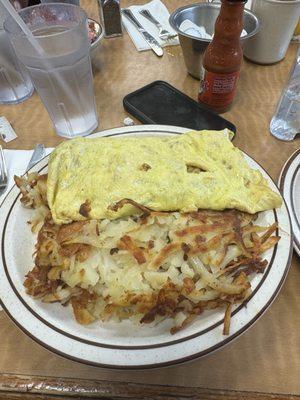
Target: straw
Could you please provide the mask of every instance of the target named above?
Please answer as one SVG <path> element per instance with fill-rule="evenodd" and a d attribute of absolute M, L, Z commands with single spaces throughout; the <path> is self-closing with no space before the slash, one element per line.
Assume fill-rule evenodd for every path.
<path fill-rule="evenodd" d="M 28 38 L 29 41 L 34 48 L 35 48 L 39 55 L 45 57 L 45 52 L 36 39 L 29 28 L 9 1 L 10 0 L 0 0 L 0 1 L 6 10 L 19 26 L 20 28 Z"/>

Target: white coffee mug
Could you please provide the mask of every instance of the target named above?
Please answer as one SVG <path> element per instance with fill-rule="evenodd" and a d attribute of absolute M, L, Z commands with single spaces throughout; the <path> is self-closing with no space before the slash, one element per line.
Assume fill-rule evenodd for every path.
<path fill-rule="evenodd" d="M 256 14 L 260 21 L 261 25 L 260 31 L 254 36 L 250 38 L 245 42 L 243 51 L 245 56 L 252 61 L 261 64 L 270 64 L 278 62 L 284 58 L 289 44 L 300 15 L 300 0 L 252 0 L 251 10 Z"/>

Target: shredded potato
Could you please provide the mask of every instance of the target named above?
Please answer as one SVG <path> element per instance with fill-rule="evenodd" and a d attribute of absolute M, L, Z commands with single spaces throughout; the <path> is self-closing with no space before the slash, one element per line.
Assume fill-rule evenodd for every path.
<path fill-rule="evenodd" d="M 76 320 L 81 324 L 88 324 L 98 320 L 105 321 L 109 319 L 121 320 L 126 318 L 139 319 L 140 323 L 148 323 L 171 317 L 175 323 L 170 333 L 175 333 L 189 324 L 198 315 L 208 309 L 225 307 L 224 334 L 229 334 L 230 318 L 233 304 L 245 301 L 251 292 L 250 274 L 263 273 L 268 263 L 262 257 L 262 253 L 276 244 L 280 238 L 272 235 L 277 227 L 276 223 L 269 227 L 261 227 L 254 224 L 256 216 L 234 210 L 216 211 L 202 210 L 190 213 L 168 212 L 154 212 L 136 203 L 137 215 L 111 220 L 93 220 L 77 221 L 64 225 L 55 225 L 46 201 L 46 176 L 33 173 L 24 178 L 14 177 L 22 195 L 21 201 L 24 205 L 35 209 L 35 216 L 31 222 L 33 232 L 38 232 L 35 254 L 35 267 L 27 274 L 24 285 L 28 294 L 45 302 L 59 302 L 63 305 L 71 303 Z M 111 209 L 117 209 L 128 203 L 134 204 L 129 199 L 123 199 L 115 205 L 111 205 Z"/>

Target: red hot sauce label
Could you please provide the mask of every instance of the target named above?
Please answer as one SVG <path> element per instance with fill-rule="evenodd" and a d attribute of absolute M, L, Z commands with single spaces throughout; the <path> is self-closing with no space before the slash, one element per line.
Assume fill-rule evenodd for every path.
<path fill-rule="evenodd" d="M 233 99 L 236 88 L 238 78 L 239 74 L 239 71 L 233 73 L 227 74 L 218 74 L 205 70 L 204 77 L 202 81 L 200 86 L 199 97 L 199 101 L 200 101 L 209 105 L 219 107 L 225 107 L 231 104 Z"/>

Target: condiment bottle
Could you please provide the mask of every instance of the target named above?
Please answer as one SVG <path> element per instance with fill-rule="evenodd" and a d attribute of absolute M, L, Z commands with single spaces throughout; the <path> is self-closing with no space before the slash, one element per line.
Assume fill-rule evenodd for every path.
<path fill-rule="evenodd" d="M 215 31 L 213 39 L 206 49 L 203 58 L 203 67 L 201 84 L 198 99 L 198 101 L 208 108 L 220 113 L 226 111 L 230 108 L 235 92 L 238 78 L 243 56 L 240 40 L 240 36 L 243 28 L 243 17 L 244 5 L 247 0 L 222 0 L 220 12 L 215 24 Z"/>
<path fill-rule="evenodd" d="M 100 17 L 103 21 L 105 33 L 105 37 L 110 38 L 108 37 L 122 36 L 122 24 L 121 19 L 120 0 L 98 0 L 98 3 L 100 11 Z"/>

